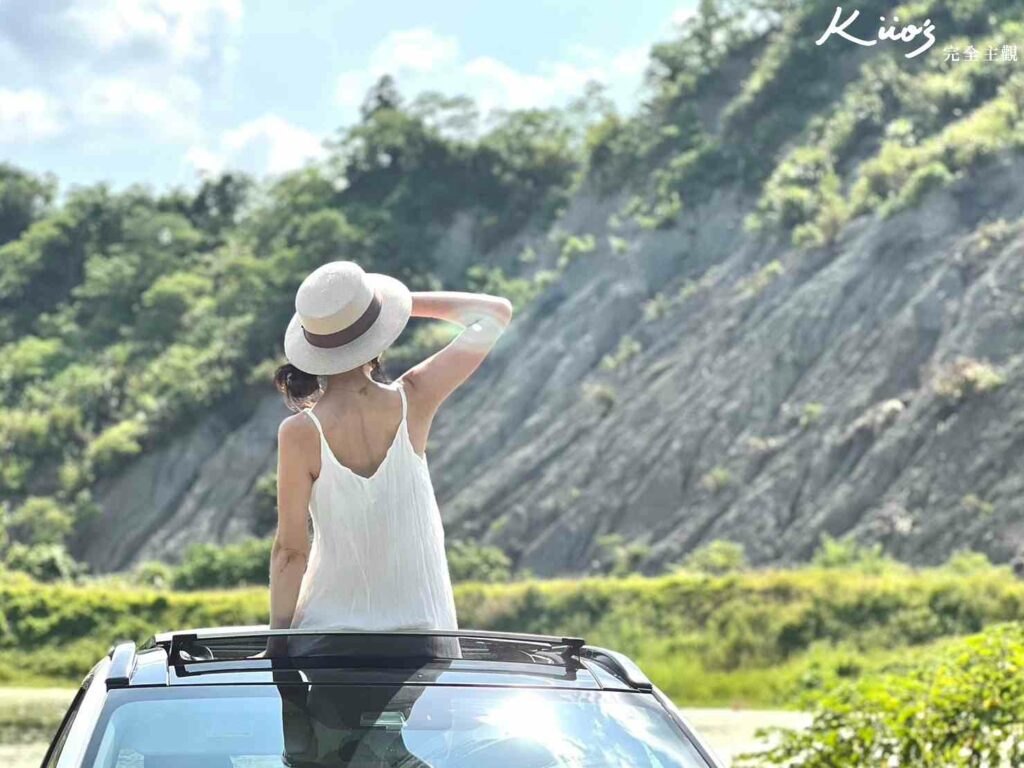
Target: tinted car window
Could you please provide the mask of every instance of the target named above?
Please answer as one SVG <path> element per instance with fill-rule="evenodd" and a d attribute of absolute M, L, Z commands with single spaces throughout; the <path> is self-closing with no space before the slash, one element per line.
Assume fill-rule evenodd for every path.
<path fill-rule="evenodd" d="M 652 696 L 625 692 L 437 686 L 289 685 L 210 686 L 112 691 L 83 764 L 88 768 L 257 768 L 337 768 L 341 766 L 472 768 L 485 765 L 542 768 L 549 766 L 651 766 L 659 768 L 708 768 L 698 751 Z"/>

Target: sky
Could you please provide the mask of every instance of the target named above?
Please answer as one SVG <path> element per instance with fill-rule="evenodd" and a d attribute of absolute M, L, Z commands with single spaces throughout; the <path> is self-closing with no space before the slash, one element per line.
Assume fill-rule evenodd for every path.
<path fill-rule="evenodd" d="M 489 109 L 560 106 L 580 94 L 588 80 L 602 81 L 622 112 L 635 108 L 650 45 L 668 39 L 691 12 L 697 0 L 516 0 L 512 2 L 456 0 L 338 0 L 290 2 L 259 0 L 0 0 L 0 160 L 38 173 L 54 172 L 63 187 L 105 181 L 117 188 L 140 182 L 158 189 L 195 185 L 203 176 L 230 168 L 263 177 L 294 169 L 324 154 L 323 140 L 356 121 L 364 94 L 382 72 L 392 74 L 406 100 L 426 90 L 473 97 L 485 115 Z"/>

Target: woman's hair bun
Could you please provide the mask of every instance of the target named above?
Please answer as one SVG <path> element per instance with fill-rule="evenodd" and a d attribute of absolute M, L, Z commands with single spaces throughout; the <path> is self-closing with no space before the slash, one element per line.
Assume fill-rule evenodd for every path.
<path fill-rule="evenodd" d="M 320 389 L 319 379 L 316 375 L 305 372 L 291 364 L 287 363 L 279 367 L 275 372 L 274 381 L 275 386 L 285 397 L 287 405 L 294 410 L 299 410 L 308 405 L 311 399 Z"/>

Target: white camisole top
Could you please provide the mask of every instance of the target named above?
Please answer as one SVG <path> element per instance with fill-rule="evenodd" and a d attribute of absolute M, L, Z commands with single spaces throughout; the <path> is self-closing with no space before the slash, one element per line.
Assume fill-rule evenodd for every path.
<path fill-rule="evenodd" d="M 359 474 L 340 463 L 326 441 L 321 424 L 311 409 L 304 410 L 320 434 L 321 470 L 312 487 L 309 507 L 313 524 L 313 538 L 308 563 L 301 585 L 292 627 L 307 629 L 344 629 L 365 631 L 457 629 L 456 611 L 445 552 L 443 528 L 426 460 L 414 451 L 408 432 L 406 395 L 401 381 L 394 384 L 401 397 L 402 419 L 383 461 L 370 478 Z"/>

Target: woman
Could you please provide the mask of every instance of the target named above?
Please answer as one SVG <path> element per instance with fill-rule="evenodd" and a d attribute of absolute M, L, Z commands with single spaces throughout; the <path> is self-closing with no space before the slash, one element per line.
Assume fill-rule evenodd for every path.
<path fill-rule="evenodd" d="M 283 346 L 289 363 L 278 370 L 275 381 L 296 413 L 283 421 L 279 430 L 278 491 L 278 527 L 272 551 L 270 580 L 271 628 L 339 628 L 370 631 L 458 628 L 444 546 L 443 530 L 424 453 L 432 420 L 440 404 L 479 367 L 512 317 L 511 303 L 504 298 L 453 292 L 411 292 L 399 281 L 381 274 L 367 274 L 353 262 L 332 262 L 317 269 L 301 284 Z M 407 371 L 393 384 L 381 383 L 380 356 L 400 335 L 410 317 L 434 318 L 463 325 L 463 331 L 446 347 Z M 313 523 L 312 543 L 308 534 L 308 515 Z"/>

